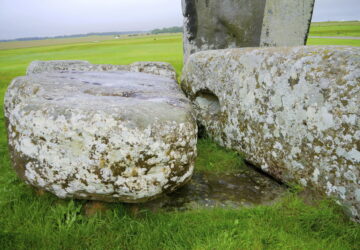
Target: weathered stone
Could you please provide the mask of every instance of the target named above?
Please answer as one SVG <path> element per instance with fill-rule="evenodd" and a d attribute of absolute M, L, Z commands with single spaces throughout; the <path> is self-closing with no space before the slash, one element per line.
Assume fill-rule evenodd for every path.
<path fill-rule="evenodd" d="M 87 61 L 71 60 L 56 60 L 52 61 L 33 61 L 30 65 L 27 70 L 27 75 L 37 74 L 46 72 L 48 73 L 52 72 L 73 71 L 83 71 L 87 72 L 92 71 L 121 71 L 136 72 L 140 72 L 158 75 L 171 78 L 176 80 L 176 72 L 172 65 L 168 63 L 160 62 L 136 62 L 129 65 L 122 65 L 100 64 L 91 64 Z"/>
<path fill-rule="evenodd" d="M 310 26 L 314 4 L 314 0 L 226 0 L 220 1 L 198 0 L 182 0 L 184 20 L 184 53 L 185 62 L 190 54 L 204 50 L 244 47 L 275 46 L 294 46 L 303 45 L 306 43 L 308 31 Z"/>
<path fill-rule="evenodd" d="M 14 168 L 20 177 L 33 186 L 49 191 L 62 198 L 75 198 L 106 201 L 142 202 L 155 198 L 161 194 L 172 191 L 186 183 L 192 176 L 196 154 L 197 129 L 190 102 L 185 97 L 174 79 L 148 74 L 119 71 L 107 72 L 55 72 L 47 73 L 42 70 L 36 70 L 34 66 L 29 72 L 40 71 L 44 73 L 16 78 L 10 85 L 5 97 L 5 112 L 10 150 Z M 75 63 L 83 66 L 87 63 Z"/>
<path fill-rule="evenodd" d="M 259 48 L 234 49 L 200 52 L 191 56 L 184 68 L 182 87 L 192 101 L 199 123 L 204 126 L 208 134 L 221 144 L 245 154 L 247 160 L 280 180 L 287 182 L 297 182 L 305 186 L 310 186 L 330 196 L 336 196 L 349 210 L 354 218 L 360 219 L 360 181 L 359 177 L 360 165 L 360 48 L 352 47 L 323 47 Z"/>

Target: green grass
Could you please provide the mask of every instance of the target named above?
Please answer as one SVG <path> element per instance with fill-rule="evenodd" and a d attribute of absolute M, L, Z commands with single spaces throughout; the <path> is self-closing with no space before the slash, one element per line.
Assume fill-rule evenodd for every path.
<path fill-rule="evenodd" d="M 360 22 L 356 21 L 351 22 L 326 22 L 312 23 L 310 30 L 310 36 L 342 37 L 360 37 Z M 307 45 L 342 45 L 355 46 L 360 47 L 360 40 L 350 39 L 345 39 L 323 38 L 309 38 Z"/>
<path fill-rule="evenodd" d="M 360 22 L 352 21 L 354 22 L 328 22 L 312 23 L 310 31 L 310 35 L 313 36 L 343 36 L 360 37 Z"/>
<path fill-rule="evenodd" d="M 360 40 L 344 39 L 337 39 L 319 38 L 309 38 L 307 44 L 308 45 L 338 45 L 345 46 L 343 45 L 352 46 L 360 47 Z"/>
<path fill-rule="evenodd" d="M 182 53 L 181 34 L 169 36 L 152 36 L 137 38 L 104 41 L 100 43 L 85 43 L 66 45 L 58 45 L 18 49 L 4 50 L 0 50 L 0 80 L 1 88 L 4 88 L 13 77 L 20 75 L 24 75 L 26 68 L 32 60 L 69 60 L 74 59 L 87 60 L 93 63 L 124 64 L 128 64 L 139 60 L 146 61 L 165 61 L 171 63 L 176 69 L 179 74 L 182 67 Z"/>
<path fill-rule="evenodd" d="M 229 173 L 234 172 L 244 166 L 243 159 L 235 152 L 221 147 L 207 138 L 202 138 L 204 139 L 199 140 L 197 147 L 198 147 L 198 157 L 196 161 L 196 167 L 197 171 L 217 173 Z"/>
<path fill-rule="evenodd" d="M 11 167 L 7 148 L 3 112 L 3 97 L 7 86 L 14 77 L 24 75 L 26 67 L 32 60 L 81 59 L 96 63 L 125 64 L 141 60 L 171 62 L 179 75 L 182 67 L 182 47 L 180 35 L 148 37 L 106 41 L 99 43 L 82 43 L 67 45 L 56 45 L 22 49 L 0 50 L 0 249 L 357 249 L 360 241 L 360 225 L 349 221 L 334 202 L 325 200 L 316 205 L 307 205 L 295 194 L 291 193 L 279 203 L 271 206 L 262 206 L 237 210 L 218 209 L 183 212 L 154 213 L 143 211 L 135 216 L 122 204 L 109 205 L 110 209 L 105 213 L 90 218 L 83 215 L 85 201 L 62 201 L 51 195 L 37 196 L 33 190 L 18 179 Z M 207 139 L 200 139 L 199 144 L 199 157 L 196 163 L 198 171 L 210 171 L 217 172 L 232 171 L 242 166 L 241 158 L 235 153 L 224 149 Z M 351 40 L 343 40 L 343 45 L 350 44 Z M 324 38 L 324 42 L 331 42 Z"/>
<path fill-rule="evenodd" d="M 81 214 L 83 202 L 59 202 L 53 196 L 37 197 L 20 183 L 15 181 L 14 185 L 18 186 L 17 192 L 22 195 L 13 195 L 13 199 L 2 206 L 2 217 L 0 221 L 0 244 L 6 249 L 357 249 L 359 237 L 359 228 L 354 224 L 349 222 L 335 209 L 333 204 L 325 201 L 316 206 L 307 206 L 295 196 L 289 196 L 280 203 L 270 207 L 261 206 L 239 210 L 229 210 L 223 209 L 205 210 L 177 213 L 151 213 L 144 211 L 140 213 L 135 217 L 130 215 L 122 205 L 112 205 L 108 212 L 88 218 Z"/>

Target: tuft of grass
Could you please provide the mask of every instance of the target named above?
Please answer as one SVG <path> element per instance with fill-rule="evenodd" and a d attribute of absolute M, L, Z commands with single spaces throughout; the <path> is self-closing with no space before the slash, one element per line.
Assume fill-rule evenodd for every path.
<path fill-rule="evenodd" d="M 221 173 L 229 173 L 234 172 L 245 166 L 244 160 L 239 154 L 234 151 L 225 149 L 214 142 L 208 138 L 203 138 L 198 140 L 198 156 L 196 160 L 196 171 L 204 172 Z"/>

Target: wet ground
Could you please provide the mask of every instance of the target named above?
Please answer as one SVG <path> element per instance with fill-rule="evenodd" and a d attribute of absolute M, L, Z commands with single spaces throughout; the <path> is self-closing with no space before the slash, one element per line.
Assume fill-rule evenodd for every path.
<path fill-rule="evenodd" d="M 195 173 L 191 181 L 183 187 L 173 193 L 164 196 L 156 200 L 144 204 L 130 205 L 139 209 L 149 209 L 153 211 L 162 210 L 168 211 L 193 209 L 200 208 L 206 208 L 225 207 L 229 208 L 248 207 L 256 205 L 264 205 L 271 204 L 279 199 L 287 190 L 286 186 L 280 184 L 267 176 L 256 171 L 250 167 L 246 167 L 237 172 L 229 174 L 199 173 Z"/>

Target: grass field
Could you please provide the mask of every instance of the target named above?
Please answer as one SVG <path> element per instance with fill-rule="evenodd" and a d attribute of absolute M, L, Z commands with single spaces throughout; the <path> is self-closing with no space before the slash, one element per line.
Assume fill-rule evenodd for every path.
<path fill-rule="evenodd" d="M 346 39 L 339 39 L 321 38 L 309 38 L 308 41 L 307 45 L 339 45 L 343 46 L 344 45 L 360 47 L 360 40 Z"/>
<path fill-rule="evenodd" d="M 108 205 L 108 211 L 88 217 L 83 213 L 86 202 L 82 201 L 62 201 L 49 194 L 40 196 L 32 189 L 20 181 L 11 168 L 6 142 L 3 112 L 3 98 L 6 89 L 12 78 L 25 74 L 25 69 L 32 60 L 46 60 L 73 59 L 88 60 L 93 63 L 126 64 L 138 61 L 163 61 L 171 63 L 179 75 L 182 68 L 182 46 L 180 34 L 170 36 L 154 36 L 131 38 L 119 40 L 108 40 L 97 43 L 90 42 L 25 48 L 0 50 L 0 249 L 358 249 L 360 240 L 360 226 L 350 221 L 342 212 L 341 208 L 329 199 L 321 201 L 317 204 L 307 205 L 297 194 L 295 189 L 290 189 L 288 195 L 280 202 L 271 206 L 262 206 L 237 210 L 225 209 L 199 210 L 184 212 L 170 212 L 156 213 L 145 211 L 134 213 L 122 204 Z M 234 153 L 223 149 L 206 139 L 201 139 L 199 143 L 199 156 L 196 166 L 199 171 L 214 171 L 219 172 L 234 170 L 241 162 L 241 158 Z M 360 46 L 360 41 L 323 39 L 310 39 L 308 44 L 335 44 Z"/>
<path fill-rule="evenodd" d="M 312 23 L 310 31 L 310 35 L 313 36 L 345 36 L 356 37 L 360 37 L 360 22 L 358 21 L 353 21 L 351 22 L 326 22 Z"/>
<path fill-rule="evenodd" d="M 5 49 L 30 48 L 33 47 L 49 46 L 54 45 L 63 45 L 67 44 L 84 43 L 89 42 L 96 43 L 108 40 L 110 40 L 114 39 L 114 36 L 86 36 L 88 37 L 69 38 L 47 39 L 41 40 L 19 41 L 4 42 L 0 42 L 0 50 Z"/>
<path fill-rule="evenodd" d="M 104 41 L 117 40 L 114 36 L 102 36 L 99 35 L 95 36 L 78 37 L 68 38 L 62 38 L 50 39 L 38 40 L 20 41 L 0 42 L 0 50 L 9 49 L 28 48 L 48 46 L 55 45 L 61 45 L 81 43 L 100 43 Z M 118 39 L 125 39 L 133 37 L 139 37 L 143 38 L 152 35 L 145 34 L 133 35 L 120 35 Z M 168 37 L 172 35 L 179 35 L 177 34 L 158 34 L 157 37 L 166 36 Z"/>

